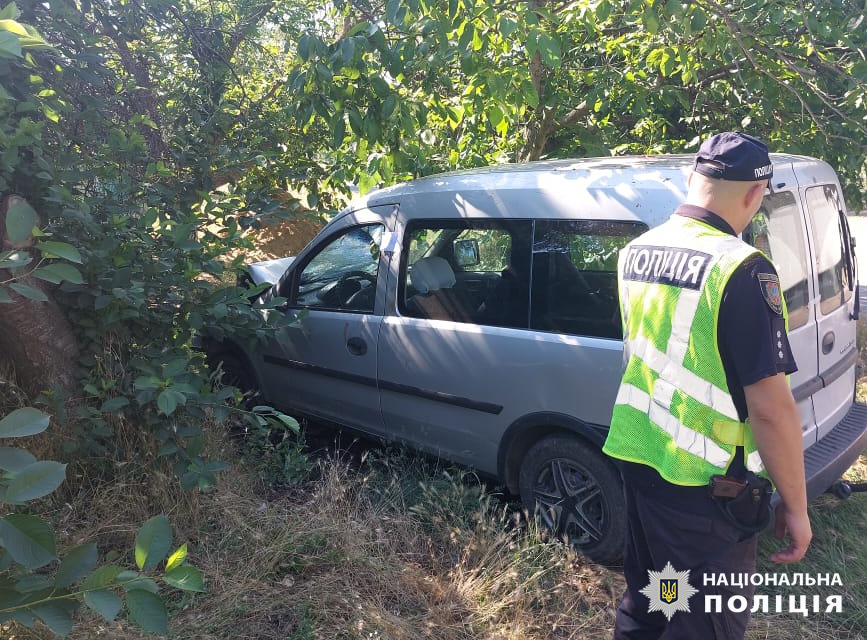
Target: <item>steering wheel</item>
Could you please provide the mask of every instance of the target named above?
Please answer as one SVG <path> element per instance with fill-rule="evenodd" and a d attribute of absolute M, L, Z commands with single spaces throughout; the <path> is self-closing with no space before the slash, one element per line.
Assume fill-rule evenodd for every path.
<path fill-rule="evenodd" d="M 335 283 L 334 290 L 340 300 L 340 306 L 344 307 L 348 305 L 353 298 L 366 289 L 371 289 L 376 281 L 376 276 L 361 270 L 354 270 L 343 273 Z M 366 281 L 370 284 L 365 287 L 360 282 Z"/>

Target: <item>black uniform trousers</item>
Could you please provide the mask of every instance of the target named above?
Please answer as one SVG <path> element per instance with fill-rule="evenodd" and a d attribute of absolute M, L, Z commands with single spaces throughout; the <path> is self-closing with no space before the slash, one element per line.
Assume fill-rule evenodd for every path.
<path fill-rule="evenodd" d="M 754 586 L 736 587 L 704 584 L 704 574 L 724 575 L 751 573 L 755 571 L 757 536 L 739 542 L 741 532 L 722 515 L 706 487 L 682 487 L 665 482 L 652 468 L 632 463 L 621 463 L 625 488 L 628 522 L 624 566 L 627 588 L 617 611 L 613 640 L 739 640 L 743 638 L 753 602 Z M 689 612 L 675 611 L 669 621 L 661 611 L 649 612 L 650 599 L 640 591 L 650 583 L 648 570 L 662 571 L 668 561 L 678 571 L 689 570 L 689 584 L 699 591 L 688 599 Z M 737 613 L 728 610 L 726 604 L 733 595 L 743 595 L 748 603 L 745 611 Z M 705 596 L 721 595 L 721 612 L 705 612 Z"/>

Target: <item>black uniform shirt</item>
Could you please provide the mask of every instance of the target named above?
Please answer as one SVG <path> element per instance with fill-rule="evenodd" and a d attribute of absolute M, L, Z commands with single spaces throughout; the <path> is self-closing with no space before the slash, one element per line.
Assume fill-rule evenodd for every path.
<path fill-rule="evenodd" d="M 739 266 L 726 284 L 720 308 L 717 341 L 730 393 L 741 420 L 746 420 L 748 414 L 745 397 L 744 387 L 781 372 L 789 374 L 797 370 L 785 330 L 785 326 L 775 293 L 782 296 L 775 267 L 762 255 L 755 255 Z M 695 491 L 702 496 L 706 494 L 706 487 L 696 488 L 682 487 L 666 483 L 652 467 L 634 463 L 622 462 L 620 466 L 625 479 L 634 485 L 653 491 L 658 498 L 680 500 Z M 701 221 L 729 234 L 736 235 L 731 226 L 718 215 L 706 209 L 692 205 L 681 205 L 674 213 Z"/>

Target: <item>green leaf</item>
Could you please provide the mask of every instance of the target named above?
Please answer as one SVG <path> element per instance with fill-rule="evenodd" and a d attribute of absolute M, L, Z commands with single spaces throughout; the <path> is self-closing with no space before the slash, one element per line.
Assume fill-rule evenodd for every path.
<path fill-rule="evenodd" d="M 659 27 L 659 20 L 657 15 L 652 9 L 648 7 L 645 11 L 643 15 L 643 20 L 648 32 L 652 34 L 657 34 Z"/>
<path fill-rule="evenodd" d="M 12 479 L 7 488 L 5 498 L 7 502 L 20 504 L 50 494 L 65 481 L 65 473 L 66 465 L 55 461 L 38 461 L 17 472 Z"/>
<path fill-rule="evenodd" d="M 40 250 L 45 257 L 52 257 L 63 258 L 71 262 L 79 264 L 83 262 L 82 258 L 77 248 L 68 243 L 56 241 L 43 241 L 37 243 L 36 247 Z"/>
<path fill-rule="evenodd" d="M 0 573 L 7 571 L 11 567 L 13 563 L 13 559 L 5 549 L 0 545 Z M 0 592 L 2 592 L 1 588 Z"/>
<path fill-rule="evenodd" d="M 83 284 L 84 281 L 81 273 L 77 268 L 69 264 L 59 262 L 52 263 L 34 270 L 32 275 L 43 280 L 56 284 L 65 281 L 75 284 Z"/>
<path fill-rule="evenodd" d="M 157 389 L 161 382 L 160 379 L 154 376 L 141 376 L 136 379 L 134 383 L 136 390 L 140 390 Z"/>
<path fill-rule="evenodd" d="M 199 592 L 205 592 L 202 575 L 199 569 L 187 565 L 183 565 L 166 572 L 164 578 L 166 583 L 175 588 L 186 591 Z"/>
<path fill-rule="evenodd" d="M 142 570 L 150 569 L 166 558 L 171 548 L 172 530 L 166 515 L 159 515 L 151 518 L 144 524 L 136 536 L 135 545 L 135 558 L 138 568 Z"/>
<path fill-rule="evenodd" d="M 32 256 L 25 251 L 10 251 L 0 254 L 0 269 L 13 269 L 25 266 L 32 262 Z"/>
<path fill-rule="evenodd" d="M 398 102 L 397 97 L 394 93 L 385 98 L 382 105 L 380 114 L 383 120 L 385 121 L 389 120 L 394 113 L 397 107 Z"/>
<path fill-rule="evenodd" d="M 107 400 L 101 405 L 100 410 L 101 413 L 109 413 L 117 411 L 122 408 L 128 406 L 130 403 L 128 398 L 123 396 L 119 396 Z"/>
<path fill-rule="evenodd" d="M 40 290 L 34 287 L 17 282 L 13 282 L 8 286 L 20 295 L 31 300 L 42 302 L 47 302 L 48 300 L 47 296 Z"/>
<path fill-rule="evenodd" d="M 166 563 L 166 571 L 170 571 L 181 565 L 187 557 L 188 549 L 187 543 L 184 543 L 169 557 Z"/>
<path fill-rule="evenodd" d="M 84 601 L 87 606 L 108 621 L 114 621 L 121 609 L 123 605 L 122 599 L 112 591 L 104 588 L 103 590 L 89 591 L 84 594 Z"/>
<path fill-rule="evenodd" d="M 6 233 L 9 240 L 13 245 L 20 245 L 29 239 L 32 235 L 32 230 L 38 223 L 38 217 L 35 211 L 26 200 L 18 198 L 9 208 L 6 217 Z"/>
<path fill-rule="evenodd" d="M 17 7 L 14 0 L 6 5 L 0 12 L 0 19 L 10 19 L 15 20 L 20 17 L 20 12 Z"/>
<path fill-rule="evenodd" d="M 12 303 L 13 300 L 1 285 L 0 288 L 0 304 L 7 303 Z"/>
<path fill-rule="evenodd" d="M 298 55 L 301 60 L 306 62 L 309 58 L 311 53 L 311 36 L 308 34 L 303 34 L 299 39 L 297 47 L 297 51 Z"/>
<path fill-rule="evenodd" d="M 23 36 L 28 37 L 29 35 L 25 27 L 13 19 L 4 18 L 0 20 L 0 30 L 9 32 Z"/>
<path fill-rule="evenodd" d="M 5 31 L 0 31 L 0 58 L 12 58 L 21 57 L 22 55 L 21 41 L 16 35 Z"/>
<path fill-rule="evenodd" d="M 115 565 L 104 565 L 99 567 L 85 579 L 81 586 L 82 590 L 97 590 L 111 585 L 114 581 L 124 570 L 122 567 Z"/>
<path fill-rule="evenodd" d="M 127 592 L 137 590 L 145 590 L 155 594 L 159 594 L 159 587 L 155 581 L 141 574 L 134 572 L 125 572 L 118 577 L 118 581 Z M 128 576 L 130 576 L 125 582 L 121 581 Z"/>
<path fill-rule="evenodd" d="M 25 407 L 14 411 L 5 417 L 0 422 L 0 438 L 7 438 L 28 436 L 37 434 L 42 432 L 48 427 L 49 421 L 48 415 L 36 409 L 29 407 Z"/>
<path fill-rule="evenodd" d="M 519 24 L 513 20 L 507 17 L 500 17 L 498 21 L 498 26 L 501 34 L 504 39 L 510 39 L 513 33 L 514 33 L 519 29 Z"/>
<path fill-rule="evenodd" d="M 139 589 L 127 592 L 127 604 L 130 620 L 136 624 L 147 633 L 156 633 L 164 636 L 168 634 L 168 619 L 165 607 L 160 597 L 148 591 Z"/>
<path fill-rule="evenodd" d="M 34 614 L 54 633 L 61 637 L 65 637 L 71 632 L 73 625 L 72 616 L 76 608 L 76 603 L 72 601 L 58 599 L 28 608 Z"/>
<path fill-rule="evenodd" d="M 36 624 L 37 620 L 31 613 L 22 610 L 18 610 L 10 613 L 0 615 L 0 622 L 6 622 L 8 621 L 17 622 L 28 628 L 33 628 Z M 0 591 L 0 595 L 5 596 L 6 594 Z"/>
<path fill-rule="evenodd" d="M 342 58 L 343 66 L 349 66 L 355 54 L 355 44 L 353 38 L 344 38 L 340 43 L 340 51 Z"/>
<path fill-rule="evenodd" d="M 539 34 L 538 41 L 539 52 L 546 65 L 553 68 L 559 68 L 561 61 L 561 48 L 559 42 L 553 37 L 547 34 L 543 33 Z"/>
<path fill-rule="evenodd" d="M 93 570 L 97 563 L 98 557 L 96 543 L 86 543 L 73 548 L 64 557 L 57 571 L 54 581 L 55 586 L 59 588 L 66 588 L 83 578 Z"/>
<path fill-rule="evenodd" d="M 359 136 L 363 135 L 364 131 L 363 126 L 363 120 L 360 113 L 356 107 L 352 106 L 349 110 L 348 115 L 349 122 L 352 132 Z"/>
<path fill-rule="evenodd" d="M 24 577 L 16 581 L 14 585 L 15 590 L 24 593 L 32 594 L 41 591 L 51 591 L 53 583 L 48 576 L 36 573 L 24 574 Z"/>
<path fill-rule="evenodd" d="M 23 449 L 12 447 L 0 447 L 0 469 L 7 471 L 16 472 L 32 463 L 36 462 L 36 458 L 29 452 Z"/>
<path fill-rule="evenodd" d="M 179 404 L 182 405 L 186 404 L 186 397 L 184 394 L 172 389 L 165 389 L 157 396 L 157 404 L 159 409 L 164 415 L 169 416 L 173 414 Z"/>
<path fill-rule="evenodd" d="M 56 557 L 56 545 L 53 531 L 49 525 L 37 517 L 25 514 L 10 514 L 0 519 L 0 537 L 3 541 L 3 545 L 15 562 L 29 569 L 36 569 L 51 563 Z"/>
<path fill-rule="evenodd" d="M 335 149 L 339 148 L 342 144 L 346 136 L 346 127 L 343 113 L 338 113 L 331 121 L 331 127 L 333 135 L 333 145 Z"/>

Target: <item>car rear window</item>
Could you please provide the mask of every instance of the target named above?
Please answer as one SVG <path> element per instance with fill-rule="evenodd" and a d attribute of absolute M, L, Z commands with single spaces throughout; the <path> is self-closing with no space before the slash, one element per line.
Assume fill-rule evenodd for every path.
<path fill-rule="evenodd" d="M 806 192 L 806 200 L 812 226 L 815 255 L 819 284 L 820 310 L 823 315 L 829 314 L 844 304 L 851 296 L 850 282 L 846 267 L 844 237 L 840 219 L 841 201 L 837 188 L 833 184 L 808 188 Z"/>

